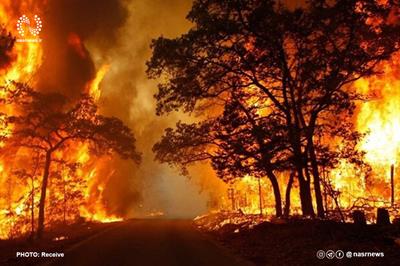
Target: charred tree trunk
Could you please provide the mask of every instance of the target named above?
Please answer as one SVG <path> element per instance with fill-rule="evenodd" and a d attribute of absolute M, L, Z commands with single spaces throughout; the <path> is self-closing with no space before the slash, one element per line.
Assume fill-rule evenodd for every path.
<path fill-rule="evenodd" d="M 276 177 L 274 173 L 270 172 L 268 175 L 269 179 L 270 179 L 274 194 L 275 202 L 275 212 L 277 217 L 281 217 L 282 215 L 282 202 L 280 190 L 278 182 Z"/>
<path fill-rule="evenodd" d="M 304 176 L 303 169 L 303 168 L 300 163 L 297 163 L 297 175 L 299 182 L 300 198 L 302 211 L 303 215 L 308 216 L 314 217 L 315 215 L 312 203 L 312 199 L 310 185 L 310 180 L 306 180 Z"/>
<path fill-rule="evenodd" d="M 45 206 L 47 187 L 50 172 L 51 158 L 51 151 L 47 151 L 49 152 L 46 152 L 45 163 L 43 176 L 42 180 L 41 191 L 41 195 L 39 205 L 38 227 L 37 233 L 37 237 L 38 239 L 42 238 L 44 230 L 45 214 Z"/>
<path fill-rule="evenodd" d="M 34 213 L 34 199 L 35 193 L 34 182 L 34 178 L 32 175 L 31 182 L 31 238 L 34 239 L 35 229 L 35 225 L 34 218 L 35 220 Z"/>
<path fill-rule="evenodd" d="M 280 49 L 280 57 L 282 65 L 283 75 L 282 79 L 283 95 L 285 109 L 284 111 L 286 118 L 286 123 L 288 131 L 290 143 L 293 149 L 294 161 L 296 169 L 300 187 L 300 194 L 301 206 L 303 215 L 307 216 L 308 215 L 314 217 L 315 215 L 312 204 L 312 200 L 309 180 L 307 181 L 304 177 L 303 171 L 304 167 L 303 158 L 301 136 L 302 132 L 299 117 L 300 113 L 296 105 L 296 99 L 293 87 L 289 86 L 290 72 L 288 68 L 286 59 L 284 49 Z"/>
<path fill-rule="evenodd" d="M 67 206 L 66 189 L 66 183 L 64 175 L 63 176 L 63 198 L 64 196 L 63 203 L 63 221 L 65 225 L 66 223 L 66 214 Z"/>
<path fill-rule="evenodd" d="M 310 181 L 304 179 L 304 177 L 300 178 L 299 178 L 300 198 L 302 207 L 302 211 L 303 215 L 308 215 L 312 217 L 316 216 L 315 215 L 314 209 L 313 209 L 311 193 L 310 185 Z"/>
<path fill-rule="evenodd" d="M 323 218 L 324 218 L 325 214 L 323 203 L 323 200 L 321 190 L 320 178 L 317 159 L 316 156 L 313 142 L 312 138 L 310 139 L 309 140 L 309 153 L 312 171 L 314 187 L 315 198 L 317 207 L 317 211 L 318 217 Z"/>
<path fill-rule="evenodd" d="M 291 144 L 293 148 L 294 156 L 294 161 L 297 173 L 297 177 L 299 181 L 300 198 L 302 211 L 302 215 L 314 217 L 315 215 L 312 203 L 312 199 L 310 185 L 310 180 L 304 177 L 304 172 L 305 166 L 304 161 L 307 161 L 307 158 L 303 158 L 303 155 L 301 147 L 301 143 L 299 133 L 294 133 L 292 128 L 289 130 L 293 132 L 290 133 L 291 137 Z M 306 152 L 304 156 L 308 156 Z"/>
<path fill-rule="evenodd" d="M 261 180 L 260 176 L 258 179 L 258 186 L 259 198 L 259 202 L 260 216 L 264 215 L 263 214 L 262 198 Z"/>
<path fill-rule="evenodd" d="M 289 176 L 289 180 L 286 188 L 285 199 L 285 204 L 284 215 L 285 217 L 289 217 L 290 213 L 290 206 L 291 202 L 290 200 L 291 190 L 293 185 L 294 179 L 294 173 L 292 170 Z"/>
<path fill-rule="evenodd" d="M 395 201 L 395 192 L 394 175 L 394 164 L 392 164 L 390 168 L 391 185 L 391 205 L 393 208 Z"/>
<path fill-rule="evenodd" d="M 294 161 L 297 173 L 297 177 L 299 181 L 300 199 L 301 203 L 302 213 L 303 215 L 308 216 L 314 217 L 315 215 L 312 203 L 311 191 L 310 186 L 310 180 L 305 178 L 303 170 L 305 170 L 301 149 L 300 141 L 295 138 L 294 139 L 292 145 L 293 146 L 294 154 Z"/>

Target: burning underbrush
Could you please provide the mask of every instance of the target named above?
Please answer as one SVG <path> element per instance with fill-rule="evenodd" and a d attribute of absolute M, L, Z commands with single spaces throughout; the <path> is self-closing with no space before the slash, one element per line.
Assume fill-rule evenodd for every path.
<path fill-rule="evenodd" d="M 258 215 L 246 215 L 242 213 L 236 212 L 234 213 L 226 211 L 221 211 L 217 212 L 213 212 L 209 214 L 196 217 L 194 220 L 195 225 L 200 229 L 206 231 L 213 231 L 224 230 L 224 228 L 230 228 L 231 230 L 233 227 L 235 232 L 241 229 L 246 229 L 252 228 L 256 225 L 263 222 L 269 219 L 266 217 L 261 217 Z"/>

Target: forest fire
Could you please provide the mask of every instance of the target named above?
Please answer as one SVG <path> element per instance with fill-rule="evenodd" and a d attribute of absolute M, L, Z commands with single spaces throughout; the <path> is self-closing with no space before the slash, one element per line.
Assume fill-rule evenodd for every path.
<path fill-rule="evenodd" d="M 394 55 L 390 62 L 382 63 L 380 67 L 383 73 L 373 77 L 363 78 L 356 82 L 355 86 L 360 93 L 371 98 L 367 101 L 359 101 L 354 116 L 356 130 L 366 134 L 357 147 L 358 151 L 365 152 L 365 161 L 373 170 L 367 173 L 351 166 L 344 160 L 329 171 L 323 173 L 322 190 L 327 211 L 339 208 L 345 210 L 357 207 L 358 201 L 376 206 L 390 206 L 391 196 L 391 165 L 394 167 L 393 175 L 395 180 L 397 175 L 396 163 L 398 154 L 399 142 L 396 132 L 399 127 L 396 117 L 399 113 L 396 94 L 399 72 L 396 59 L 399 55 Z M 110 159 L 104 158 L 99 160 L 91 155 L 89 144 L 77 141 L 66 151 L 57 151 L 54 155 L 55 161 L 76 162 L 54 166 L 54 170 L 60 178 L 50 185 L 48 192 L 51 200 L 61 204 L 48 207 L 48 211 L 55 220 L 67 222 L 80 217 L 98 221 L 116 221 L 122 218 L 107 213 L 102 196 L 105 185 L 114 173 L 113 169 L 106 174 L 100 170 Z M 2 213 L 6 221 L 1 231 L 1 238 L 9 237 L 15 227 L 21 232 L 28 232 L 38 214 L 34 210 L 39 201 L 40 195 L 38 191 L 41 181 L 36 177 L 42 173 L 39 168 L 32 173 L 16 171 L 19 166 L 18 160 L 7 158 L 1 160 L 2 184 L 12 186 L 23 182 L 13 176 L 13 172 L 29 176 L 31 181 L 9 192 L 8 199 L 2 203 Z M 256 177 L 249 174 L 228 186 L 226 194 L 220 195 L 218 208 L 239 210 L 245 214 L 258 214 L 271 215 L 274 211 L 274 194 L 267 192 L 273 190 L 266 178 Z M 9 62 L 2 67 L 1 72 L 4 81 L 29 80 L 29 85 L 36 86 L 44 73 L 39 71 L 42 64 L 44 55 L 42 42 L 28 42 L 24 43 L 16 43 L 13 50 L 8 52 Z M 36 12 L 39 16 L 46 5 L 46 1 L 20 4 L 10 1 L 2 1 L 0 12 L 1 21 L 6 21 L 13 26 L 22 14 Z M 297 179 L 290 181 L 290 173 L 286 171 L 277 175 L 279 186 L 282 192 L 288 183 L 293 183 L 289 188 L 294 191 L 283 200 L 284 206 L 290 204 L 291 214 L 301 214 L 301 200 L 299 196 L 299 184 Z M 102 64 L 81 89 L 81 93 L 88 93 L 97 103 L 101 96 L 100 84 L 110 68 L 110 64 Z M 65 39 L 66 45 L 82 60 L 90 61 L 90 55 L 78 33 L 69 32 Z M 248 103 L 255 108 L 258 116 L 268 116 L 270 112 L 267 104 L 259 102 L 266 99 L 257 95 L 257 86 L 251 85 L 248 92 Z M 17 149 L 16 153 L 22 157 L 37 157 L 37 165 L 40 160 L 39 155 L 30 153 L 24 149 Z M 9 125 L 1 131 L 3 136 L 12 136 L 13 126 Z M 244 45 L 249 52 L 256 49 L 252 41 Z M 10 114 L 16 113 L 11 105 L 6 105 L 4 111 Z M 19 37 L 15 27 L 9 27 L 12 35 Z M 394 191 L 393 200 L 398 190 L 398 186 L 393 181 Z M 29 28 L 34 26 L 33 20 L 30 25 L 25 25 L 27 33 Z M 2 139 L 2 147 L 7 144 Z M 26 224 L 22 230 L 20 223 Z"/>
<path fill-rule="evenodd" d="M 122 265 L 128 262 L 140 265 L 247 265 L 245 259 L 260 265 L 316 265 L 316 259 L 355 259 L 364 250 L 383 259 L 381 264 L 397 264 L 400 240 L 400 0 L 178 0 L 162 1 L 106 0 L 92 1 L 70 0 L 0 0 L 0 251 L 0 264 L 19 262 L 35 265 L 48 262 L 69 265 Z M 206 234 L 237 254 L 227 254 L 201 234 Z M 395 263 L 385 263 L 392 254 Z"/>
<path fill-rule="evenodd" d="M 345 221 L 350 220 L 352 211 L 361 209 L 366 212 L 369 222 L 374 222 L 376 207 L 390 207 L 392 218 L 396 217 L 397 169 L 396 164 L 399 146 L 398 129 L 398 85 L 399 69 L 396 37 L 387 33 L 382 40 L 386 38 L 392 43 L 386 47 L 368 39 L 358 39 L 358 47 L 351 51 L 358 55 L 371 53 L 368 59 L 360 57 L 352 58 L 346 54 L 349 45 L 353 45 L 352 21 L 344 17 L 336 24 L 322 13 L 316 22 L 321 29 L 304 37 L 301 27 L 313 32 L 308 23 L 298 27 L 283 19 L 275 28 L 286 27 L 286 33 L 263 31 L 265 24 L 253 21 L 255 14 L 237 11 L 239 18 L 245 14 L 249 17 L 237 23 L 260 23 L 258 30 L 262 33 L 247 32 L 238 26 L 237 32 L 225 32 L 225 28 L 217 28 L 220 32 L 214 33 L 212 27 L 207 28 L 218 46 L 196 49 L 204 45 L 201 41 L 193 41 L 190 34 L 179 39 L 157 39 L 153 45 L 153 58 L 148 62 L 150 78 L 157 78 L 172 75 L 168 82 L 162 82 L 157 96 L 159 113 L 168 113 L 180 108 L 183 112 L 209 111 L 202 122 L 190 124 L 178 123 L 176 127 L 167 129 L 162 139 L 154 147 L 158 160 L 185 168 L 195 162 L 209 160 L 221 179 L 231 184 L 222 200 L 223 207 L 244 213 L 283 216 L 298 214 L 315 218 L 315 210 L 320 218 L 328 217 Z M 386 1 L 370 3 L 360 1 L 344 8 L 345 2 L 329 7 L 343 17 L 343 9 L 352 10 L 351 16 L 359 18 L 359 34 L 383 35 L 386 26 L 397 27 L 396 6 Z M 222 20 L 224 12 L 230 13 L 222 4 L 218 13 L 206 4 L 203 9 Z M 273 44 L 265 43 L 262 34 L 273 40 L 280 40 Z M 368 10 L 375 4 L 386 14 Z M 310 2 L 317 10 L 325 5 Z M 257 60 L 265 62 L 265 70 L 257 64 Z M 188 96 L 183 89 L 197 91 Z M 206 37 L 196 30 L 196 38 Z M 321 58 L 321 65 L 311 68 Z M 238 62 L 242 63 L 243 67 L 232 67 Z M 185 60 L 193 61 L 193 65 L 185 64 Z M 226 33 L 230 38 L 220 39 Z M 289 12 L 283 8 L 283 13 L 288 16 Z M 194 14 L 193 21 L 200 23 Z M 345 62 L 342 70 L 339 62 Z M 207 70 L 200 64 L 207 64 Z M 164 50 L 175 55 L 167 55 Z M 298 23 L 306 23 L 299 19 Z"/>
<path fill-rule="evenodd" d="M 80 217 L 92 221 L 107 222 L 118 221 L 122 218 L 107 213 L 102 196 L 104 185 L 112 174 L 112 172 L 107 176 L 98 176 L 97 170 L 100 164 L 107 164 L 108 158 L 101 159 L 95 158 L 91 155 L 88 143 L 76 141 L 66 150 L 55 151 L 52 159 L 57 162 L 50 170 L 56 177 L 51 179 L 47 193 L 51 204 L 46 208 L 47 224 L 58 222 L 70 223 Z M 41 182 L 40 177 L 43 173 L 41 167 L 43 162 L 40 153 L 23 148 L 8 147 L 6 141 L 1 141 L 3 149 L 13 149 L 16 156 L 0 156 L 0 184 L 4 188 L 1 192 L 0 209 L 0 238 L 11 238 L 29 232 L 34 232 L 37 225 L 38 210 Z M 43 74 L 38 73 L 43 61 L 43 42 L 21 42 L 17 41 L 10 52 L 8 52 L 9 60 L 0 70 L 2 81 L 8 86 L 12 87 L 11 81 L 28 81 L 30 86 L 36 87 Z M 14 1 L 8 1 L 2 0 L 0 7 L 0 23 L 6 22 L 7 28 L 3 30 L 9 30 L 12 36 L 20 37 L 17 28 L 13 26 L 22 14 L 33 14 L 42 16 L 41 10 L 45 9 L 46 1 L 22 1 L 18 4 Z M 95 102 L 99 100 L 101 93 L 99 86 L 107 72 L 108 64 L 99 69 L 94 78 L 87 82 L 87 86 L 82 89 L 82 93 L 87 93 L 93 98 Z M 77 34 L 72 33 L 66 41 L 79 56 L 83 58 L 87 57 L 84 45 Z M 3 137 L 13 137 L 13 125 L 8 125 L 0 131 Z M 12 105 L 5 105 L 1 107 L 1 111 L 10 115 L 19 114 Z M 33 158 L 33 170 L 27 170 L 27 158 Z M 9 95 L 2 89 L 2 100 L 6 102 Z M 29 27 L 35 26 L 33 21 L 25 26 L 28 33 Z"/>
<path fill-rule="evenodd" d="M 327 195 L 329 188 L 323 186 L 327 208 L 333 210 L 340 208 L 344 211 L 359 208 L 374 211 L 376 207 L 383 207 L 392 208 L 392 218 L 397 217 L 398 213 L 397 207 L 400 196 L 397 162 L 400 154 L 400 141 L 398 133 L 400 129 L 400 96 L 398 92 L 400 85 L 400 75 L 399 54 L 397 53 L 389 60 L 379 66 L 378 75 L 370 78 L 364 78 L 357 81 L 354 86 L 367 99 L 358 101 L 356 111 L 353 118 L 356 129 L 365 135 L 356 148 L 365 154 L 365 161 L 371 169 L 367 173 L 353 167 L 344 160 L 334 169 L 326 174 L 330 180 L 332 188 L 337 192 L 338 207 L 331 195 Z M 227 196 L 222 197 L 224 209 L 240 210 L 247 214 L 260 214 L 259 185 L 261 188 L 261 206 L 264 210 L 264 214 L 270 214 L 274 213 L 273 196 L 267 191 L 271 191 L 270 184 L 262 179 L 260 185 L 258 178 L 247 176 L 233 184 L 233 188 L 227 192 Z M 292 208 L 294 207 L 293 213 L 300 214 L 300 200 L 297 193 L 293 193 L 291 200 Z M 281 176 L 280 181 L 280 187 L 285 188 L 287 181 L 287 176 Z M 373 213 L 369 214 L 369 222 L 373 222 L 376 218 Z M 393 185 L 391 179 L 393 175 Z M 392 195 L 392 185 L 394 194 Z"/>

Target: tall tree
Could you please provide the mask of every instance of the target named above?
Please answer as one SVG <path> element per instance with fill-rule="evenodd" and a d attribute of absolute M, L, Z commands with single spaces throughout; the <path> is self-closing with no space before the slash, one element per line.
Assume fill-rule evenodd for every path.
<path fill-rule="evenodd" d="M 6 117 L 6 124 L 13 126 L 12 134 L 7 141 L 8 145 L 21 147 L 41 152 L 44 157 L 44 165 L 42 171 L 42 178 L 39 209 L 37 236 L 41 237 L 44 229 L 46 194 L 51 171 L 51 167 L 54 159 L 53 154 L 58 151 L 65 151 L 72 142 L 89 143 L 93 154 L 100 155 L 116 152 L 124 159 L 129 159 L 139 163 L 140 155 L 135 148 L 135 139 L 130 129 L 123 124 L 119 119 L 112 117 L 105 117 L 97 113 L 97 107 L 92 98 L 84 95 L 78 103 L 69 103 L 65 97 L 59 94 L 44 94 L 35 91 L 27 85 L 14 82 L 13 86 L 2 87 L 6 96 L 7 102 L 15 108 L 15 113 Z"/>
<path fill-rule="evenodd" d="M 162 162 L 167 162 L 173 165 L 181 166 L 185 172 L 187 166 L 196 162 L 206 160 L 210 161 L 218 176 L 225 182 L 230 182 L 247 175 L 251 175 L 259 179 L 266 177 L 270 180 L 273 190 L 275 201 L 275 212 L 278 217 L 282 215 L 281 193 L 275 171 L 284 169 L 290 166 L 285 138 L 285 133 L 282 129 L 281 122 L 273 113 L 263 117 L 257 114 L 258 109 L 250 106 L 237 97 L 225 105 L 225 109 L 222 115 L 214 119 L 209 119 L 196 124 L 188 124 L 178 123 L 176 129 L 167 129 L 160 142 L 156 143 L 153 149 L 156 153 L 156 158 Z"/>
<path fill-rule="evenodd" d="M 25 158 L 25 163 L 24 168 L 13 171 L 13 175 L 25 181 L 26 185 L 30 186 L 30 192 L 26 200 L 26 206 L 29 211 L 30 215 L 30 225 L 31 229 L 30 238 L 32 241 L 35 237 L 35 193 L 37 189 L 37 186 L 35 186 L 35 182 L 37 179 L 41 161 L 40 158 L 40 152 L 35 152 L 31 163 L 28 163 L 29 159 Z"/>
<path fill-rule="evenodd" d="M 189 32 L 175 39 L 159 38 L 153 42 L 153 56 L 148 63 L 148 75 L 153 78 L 162 77 L 163 82 L 159 85 L 157 113 L 161 114 L 180 109 L 187 112 L 202 110 L 206 107 L 219 103 L 218 99 L 252 87 L 256 95 L 262 96 L 271 110 L 284 119 L 287 134 L 299 183 L 303 215 L 314 215 L 310 186 L 312 179 L 318 214 L 321 218 L 324 212 L 320 186 L 320 168 L 315 137 L 318 126 L 324 122 L 324 117 L 328 114 L 331 119 L 340 119 L 352 108 L 359 96 L 351 87 L 352 82 L 360 78 L 372 75 L 378 63 L 389 58 L 399 47 L 399 25 L 393 18 L 393 10 L 400 7 L 398 1 L 389 1 L 384 4 L 374 0 L 363 0 L 310 1 L 304 7 L 292 10 L 271 0 L 196 0 L 187 18 L 195 25 Z"/>

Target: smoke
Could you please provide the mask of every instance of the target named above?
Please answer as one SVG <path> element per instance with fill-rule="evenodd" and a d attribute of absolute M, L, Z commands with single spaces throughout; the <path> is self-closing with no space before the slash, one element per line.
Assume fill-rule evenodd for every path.
<path fill-rule="evenodd" d="M 134 130 L 138 143 L 138 148 L 143 154 L 143 160 L 138 169 L 132 169 L 130 173 L 132 186 L 136 186 L 140 189 L 143 201 L 139 203 L 130 201 L 120 201 L 120 205 L 126 206 L 127 215 L 133 217 L 144 216 L 150 212 L 161 211 L 171 217 L 191 217 L 207 211 L 208 193 L 199 193 L 201 188 L 198 181 L 203 178 L 195 178 L 189 181 L 167 166 L 154 162 L 154 155 L 151 150 L 155 142 L 159 140 L 165 128 L 174 125 L 181 115 L 175 114 L 168 117 L 156 117 L 155 112 L 155 101 L 153 96 L 156 92 L 157 82 L 148 80 L 145 74 L 146 67 L 145 63 L 151 55 L 150 45 L 151 40 L 162 35 L 168 37 L 176 37 L 188 30 L 191 26 L 185 18 L 191 6 L 191 0 L 176 0 L 172 1 L 152 0 L 150 1 L 136 1 L 124 2 L 128 15 L 124 27 L 119 30 L 117 42 L 111 50 L 97 45 L 97 40 L 93 39 L 88 42 L 89 50 L 96 55 L 96 65 L 109 64 L 110 69 L 103 83 L 102 111 L 106 114 L 120 117 Z M 195 176 L 205 173 L 204 171 L 196 171 Z M 122 166 L 127 162 L 121 162 Z"/>
<path fill-rule="evenodd" d="M 46 10 L 41 10 L 44 23 L 42 35 L 44 59 L 38 73 L 38 89 L 44 91 L 59 92 L 73 99 L 86 90 L 87 83 L 95 77 L 96 70 L 105 65 L 109 66 L 108 71 L 100 87 L 102 94 L 98 104 L 103 115 L 119 117 L 133 130 L 137 139 L 137 148 L 143 155 L 142 165 L 137 166 L 129 161 L 125 161 L 116 157 L 105 161 L 101 168 L 96 170 L 103 188 L 103 201 L 109 213 L 129 217 L 146 216 L 149 212 L 160 211 L 171 217 L 191 217 L 206 211 L 210 195 L 208 185 L 214 188 L 222 186 L 206 164 L 193 171 L 194 178 L 189 180 L 167 166 L 154 162 L 154 155 L 151 150 L 153 145 L 161 136 L 165 128 L 173 125 L 183 115 L 175 114 L 165 117 L 156 117 L 155 112 L 155 101 L 153 97 L 157 88 L 157 83 L 147 79 L 145 62 L 151 55 L 150 45 L 151 40 L 160 36 L 176 37 L 188 30 L 191 26 L 185 18 L 191 6 L 192 0 L 172 0 L 168 1 L 156 0 L 143 1 L 137 0 L 128 1 L 116 0 L 87 1 L 77 0 L 60 0 L 48 1 Z"/>
<path fill-rule="evenodd" d="M 178 113 L 159 118 L 155 114 L 155 101 L 153 97 L 157 89 L 157 82 L 148 80 L 145 73 L 146 68 L 145 63 L 151 55 L 150 45 L 151 40 L 162 35 L 171 38 L 176 37 L 187 31 L 192 26 L 185 18 L 192 5 L 192 0 L 150 0 L 146 1 L 136 0 L 60 0 L 56 1 L 38 0 L 10 2 L 15 13 L 12 17 L 18 18 L 22 12 L 41 14 L 43 22 L 43 30 L 41 34 L 43 41 L 43 62 L 37 74 L 38 80 L 35 86 L 38 90 L 49 92 L 59 92 L 73 99 L 77 99 L 83 92 L 87 92 L 87 84 L 94 79 L 97 70 L 107 64 L 108 70 L 103 81 L 100 85 L 101 97 L 98 104 L 103 115 L 118 117 L 133 130 L 137 139 L 137 148 L 143 155 L 142 165 L 137 166 L 129 161 L 122 160 L 117 157 L 102 161 L 101 167 L 96 170 L 97 179 L 93 183 L 102 187 L 101 192 L 93 191 L 94 198 L 102 192 L 104 205 L 109 213 L 127 217 L 146 216 L 149 212 L 160 211 L 171 217 L 189 217 L 205 212 L 209 201 L 225 194 L 225 185 L 215 177 L 214 173 L 207 164 L 197 166 L 191 170 L 192 179 L 180 176 L 178 172 L 165 165 L 155 162 L 152 147 L 160 138 L 165 128 L 173 126 L 180 119 L 184 120 L 188 117 Z M 296 6 L 303 1 L 288 1 Z M 8 26 L 12 27 L 16 23 L 12 22 Z"/>
<path fill-rule="evenodd" d="M 126 19 L 127 15 L 126 11 L 120 2 L 116 0 L 89 1 L 75 0 L 64 0 L 60 1 L 49 1 L 44 14 L 43 46 L 44 50 L 44 61 L 39 73 L 40 80 L 38 86 L 41 90 L 62 92 L 64 94 L 72 98 L 80 95 L 88 81 L 94 77 L 95 73 L 95 65 L 89 53 L 84 44 L 88 38 L 97 40 L 98 45 L 106 49 L 110 49 L 115 43 L 117 38 L 116 31 L 122 26 Z"/>

